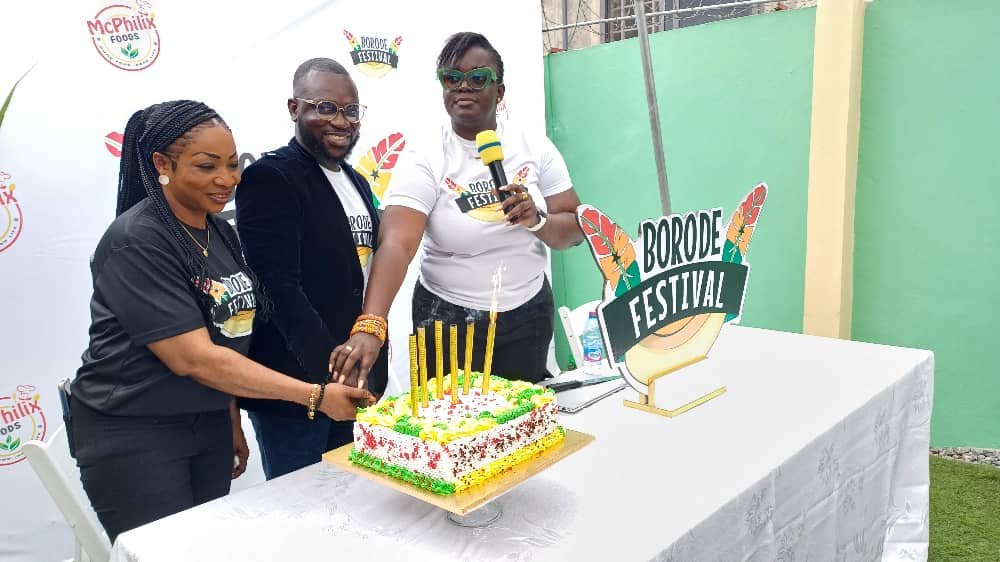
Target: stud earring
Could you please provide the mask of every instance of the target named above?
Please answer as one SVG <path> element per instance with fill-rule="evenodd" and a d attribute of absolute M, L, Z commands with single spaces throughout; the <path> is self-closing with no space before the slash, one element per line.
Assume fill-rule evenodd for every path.
<path fill-rule="evenodd" d="M 170 181 L 170 179 L 167 175 L 163 174 L 160 174 L 158 178 L 159 183 L 164 186 L 168 185 Z"/>

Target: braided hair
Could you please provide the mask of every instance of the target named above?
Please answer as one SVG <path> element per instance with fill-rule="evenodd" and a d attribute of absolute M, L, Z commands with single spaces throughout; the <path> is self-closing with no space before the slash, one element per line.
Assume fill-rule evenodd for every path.
<path fill-rule="evenodd" d="M 146 198 L 154 208 L 156 216 L 181 248 L 183 264 L 196 289 L 209 278 L 206 258 L 181 231 L 179 221 L 171 210 L 163 192 L 152 157 L 154 152 L 165 154 L 175 170 L 178 157 L 193 140 L 199 129 L 218 126 L 229 128 L 216 111 L 201 102 L 186 100 L 177 100 L 152 105 L 133 114 L 126 125 L 121 155 L 116 216 L 119 216 Z M 268 307 L 257 278 L 247 265 L 239 246 L 216 225 L 216 229 L 232 256 L 251 280 L 256 291 L 259 312 L 266 314 Z M 209 315 L 214 301 L 205 291 L 195 290 L 204 311 Z M 211 229 L 214 217 L 209 214 L 206 227 Z"/>
<path fill-rule="evenodd" d="M 452 65 L 470 49 L 474 47 L 479 47 L 489 52 L 494 59 L 498 69 L 497 80 L 499 84 L 503 84 L 504 66 L 500 54 L 492 45 L 485 36 L 474 32 L 458 32 L 448 38 L 437 60 L 437 67 L 440 68 Z"/>

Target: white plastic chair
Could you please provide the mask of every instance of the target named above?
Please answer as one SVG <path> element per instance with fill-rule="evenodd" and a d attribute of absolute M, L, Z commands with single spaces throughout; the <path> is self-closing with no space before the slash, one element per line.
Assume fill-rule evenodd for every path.
<path fill-rule="evenodd" d="M 78 467 L 70 454 L 65 426 L 61 425 L 47 441 L 32 440 L 24 444 L 22 449 L 29 462 L 75 534 L 75 552 L 74 561 L 79 562 L 107 562 L 110 556 L 110 542 L 99 522 L 82 488 Z"/>
<path fill-rule="evenodd" d="M 594 300 L 580 305 L 571 310 L 565 306 L 559 306 L 558 312 L 575 364 L 579 367 L 583 366 L 582 336 L 584 327 L 588 317 L 589 313 L 595 311 L 600 302 L 599 300 Z"/>

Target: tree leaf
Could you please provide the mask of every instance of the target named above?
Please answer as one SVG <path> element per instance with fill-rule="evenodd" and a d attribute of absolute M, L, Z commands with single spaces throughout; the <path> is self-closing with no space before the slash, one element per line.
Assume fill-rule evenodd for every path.
<path fill-rule="evenodd" d="M 28 68 L 30 69 L 15 82 L 3 103 L 0 107 L 0 125 L 2 125 L 3 120 L 12 98 L 15 90 L 18 85 L 32 68 Z"/>
<path fill-rule="evenodd" d="M 20 446 L 21 442 L 21 441 L 20 437 L 18 439 L 14 441 L 12 445 L 10 446 L 10 450 L 12 450 L 16 449 Z"/>

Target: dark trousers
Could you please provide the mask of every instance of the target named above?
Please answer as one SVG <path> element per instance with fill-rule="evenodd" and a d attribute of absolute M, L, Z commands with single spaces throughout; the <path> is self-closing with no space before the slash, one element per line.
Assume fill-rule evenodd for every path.
<path fill-rule="evenodd" d="M 551 376 L 546 367 L 549 346 L 553 333 L 554 312 L 552 291 L 546 278 L 541 290 L 530 300 L 516 309 L 498 314 L 491 370 L 491 374 L 510 379 L 538 382 Z M 467 323 L 471 319 L 475 322 L 472 371 L 483 371 L 489 319 L 488 311 L 470 309 L 445 301 L 430 292 L 418 281 L 414 290 L 412 313 L 414 331 L 420 326 L 425 326 L 427 334 L 427 363 L 429 379 L 436 374 L 434 320 L 443 320 L 443 372 L 447 375 L 450 371 L 450 351 L 449 324 L 458 324 L 458 369 L 464 369 Z"/>
<path fill-rule="evenodd" d="M 270 480 L 320 461 L 323 453 L 353 441 L 353 421 L 334 421 L 322 414 L 317 414 L 313 420 L 309 420 L 305 415 L 298 417 L 285 416 L 263 411 L 251 411 L 248 415 L 253 425 L 261 455 L 262 466 L 266 479 Z"/>
<path fill-rule="evenodd" d="M 75 399 L 71 399 L 71 436 L 83 486 L 98 517 L 112 542 L 120 533 L 228 494 L 234 461 L 231 422 L 227 410 L 172 416 L 111 416 L 92 409 Z"/>

